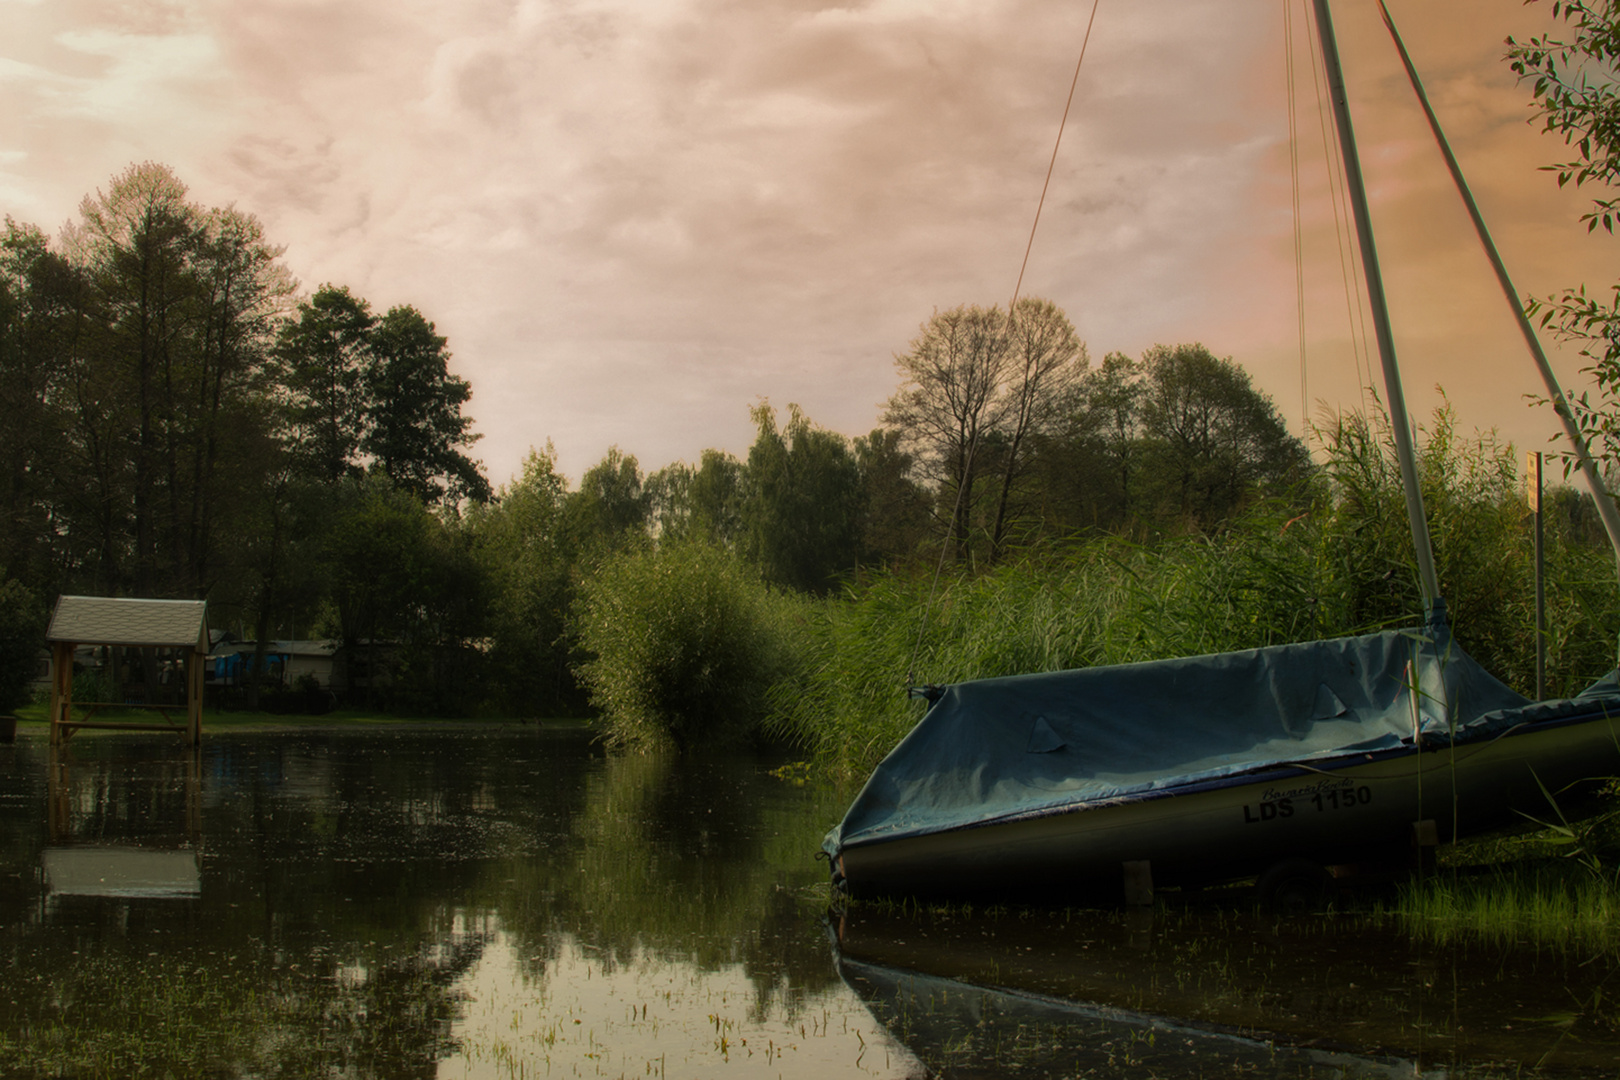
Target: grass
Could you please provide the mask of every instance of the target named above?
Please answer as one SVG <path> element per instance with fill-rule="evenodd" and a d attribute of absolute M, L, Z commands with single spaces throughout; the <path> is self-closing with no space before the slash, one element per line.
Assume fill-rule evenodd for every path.
<path fill-rule="evenodd" d="M 1620 892 L 1613 878 L 1601 878 L 1569 864 L 1537 861 L 1504 865 L 1471 874 L 1440 873 L 1402 885 L 1392 909 L 1384 911 L 1415 937 L 1444 944 L 1478 941 L 1507 946 L 1522 944 L 1593 953 L 1620 954 Z"/>

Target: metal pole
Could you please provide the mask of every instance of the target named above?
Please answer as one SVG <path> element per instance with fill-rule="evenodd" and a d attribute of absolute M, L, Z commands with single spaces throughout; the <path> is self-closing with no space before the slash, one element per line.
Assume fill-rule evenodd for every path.
<path fill-rule="evenodd" d="M 1586 442 L 1573 418 L 1568 402 L 1520 300 L 1517 292 L 1432 107 L 1411 59 L 1387 9 L 1380 0 L 1384 21 L 1395 43 L 1414 89 L 1487 256 L 1542 378 L 1551 402 L 1579 464 L 1580 470 L 1591 492 L 1620 568 L 1620 510 L 1605 489 Z"/>
<path fill-rule="evenodd" d="M 1419 482 L 1411 431 L 1397 364 L 1385 295 L 1373 236 L 1367 200 L 1331 17 L 1327 0 L 1313 0 L 1317 25 L 1345 171 L 1345 177 L 1353 210 L 1383 373 L 1386 396 L 1425 606 L 1429 615 L 1441 597 Z"/>

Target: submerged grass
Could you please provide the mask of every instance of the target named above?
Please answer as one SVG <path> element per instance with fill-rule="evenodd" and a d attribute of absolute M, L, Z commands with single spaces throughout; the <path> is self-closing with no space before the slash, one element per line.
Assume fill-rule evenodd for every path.
<path fill-rule="evenodd" d="M 1525 945 L 1620 956 L 1620 889 L 1614 879 L 1572 870 L 1568 864 L 1525 863 L 1467 876 L 1442 873 L 1402 885 L 1392 910 L 1385 912 L 1415 937 L 1444 944 L 1478 941 L 1502 946 Z"/>

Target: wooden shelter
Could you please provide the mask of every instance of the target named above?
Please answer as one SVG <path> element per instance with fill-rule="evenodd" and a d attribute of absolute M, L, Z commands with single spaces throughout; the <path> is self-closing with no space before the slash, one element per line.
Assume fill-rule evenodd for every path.
<path fill-rule="evenodd" d="M 50 713 L 50 740 L 54 746 L 84 728 L 165 731 L 187 735 L 192 746 L 200 745 L 205 660 L 209 648 L 205 601 L 189 601 L 65 596 L 60 596 L 47 632 L 53 660 Z M 181 705 L 145 701 L 73 702 L 73 655 L 80 644 L 183 650 L 185 724 L 177 722 Z M 142 709 L 159 713 L 163 723 L 96 719 L 105 710 Z M 83 715 L 75 718 L 75 706 L 83 710 Z"/>

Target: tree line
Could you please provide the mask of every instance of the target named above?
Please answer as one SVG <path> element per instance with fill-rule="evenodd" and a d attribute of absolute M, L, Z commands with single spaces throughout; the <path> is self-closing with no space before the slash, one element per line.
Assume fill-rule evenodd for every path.
<path fill-rule="evenodd" d="M 219 625 L 246 626 L 249 636 L 365 621 L 344 608 L 335 563 L 344 535 L 384 489 L 445 514 L 489 496 L 489 484 L 465 451 L 476 438 L 462 410 L 471 388 L 449 371 L 447 342 L 420 312 L 406 304 L 379 314 L 345 288 L 327 284 L 304 298 L 257 218 L 238 209 L 201 207 L 168 167 L 148 162 L 131 166 L 90 197 L 54 243 L 38 227 L 6 218 L 0 237 L 0 463 L 6 511 L 0 522 L 0 577 L 24 588 L 7 591 L 6 621 L 37 623 L 46 602 L 61 593 L 210 599 Z"/>
<path fill-rule="evenodd" d="M 650 719 L 657 692 L 628 685 L 633 670 L 672 690 L 714 680 L 759 699 L 757 680 L 719 678 L 722 663 L 767 671 L 779 660 L 760 645 L 768 633 L 724 635 L 694 615 L 714 595 L 744 596 L 740 573 L 790 595 L 829 598 L 869 574 L 927 574 L 942 558 L 964 573 L 982 572 L 1026 549 L 1106 534 L 1212 533 L 1260 499 L 1308 499 L 1309 455 L 1240 367 L 1199 345 L 1152 348 L 1137 360 L 1115 353 L 1093 368 L 1068 318 L 1050 301 L 1027 300 L 1014 313 L 968 305 L 934 313 L 894 362 L 900 385 L 885 407 L 884 426 L 852 439 L 818 426 L 795 405 L 783 416 L 766 401 L 751 408 L 756 438 L 742 459 L 718 448 L 645 474 L 634 457 L 615 447 L 570 490 L 550 451 L 531 453 L 520 475 L 486 504 L 469 509 L 464 524 L 493 571 L 488 657 L 510 710 L 539 702 L 560 710 L 583 699 Z M 727 608 L 740 624 L 761 625 L 776 617 L 753 600 Z M 680 620 L 648 599 L 659 595 L 690 598 Z"/>
<path fill-rule="evenodd" d="M 213 624 L 254 640 L 328 636 L 354 648 L 386 641 L 393 672 L 387 706 L 438 711 L 479 705 L 519 712 L 575 712 L 584 705 L 576 607 L 582 584 L 613 554 L 697 542 L 735 555 L 774 588 L 825 598 L 865 570 L 952 563 L 984 569 L 1031 544 L 1101 531 L 1132 534 L 1211 531 L 1255 499 L 1287 491 L 1310 471 L 1307 452 L 1238 365 L 1198 345 L 1152 348 L 1137 359 L 1114 353 L 1093 366 L 1069 319 L 1050 300 L 1022 299 L 1013 310 L 967 305 L 933 313 L 894 362 L 899 384 L 875 430 L 852 439 L 818 426 L 797 407 L 752 406 L 756 438 L 743 458 L 717 448 L 646 474 L 633 456 L 615 447 L 572 486 L 547 445 L 497 492 L 474 459 L 469 384 L 451 372 L 448 342 L 414 306 L 378 311 L 343 285 L 326 284 L 304 295 L 251 213 L 196 205 L 168 167 L 143 162 L 87 198 L 58 239 L 8 217 L 0 241 L 0 386 L 7 513 L 0 525 L 0 557 L 12 623 L 38 618 L 57 593 L 209 599 Z"/>

